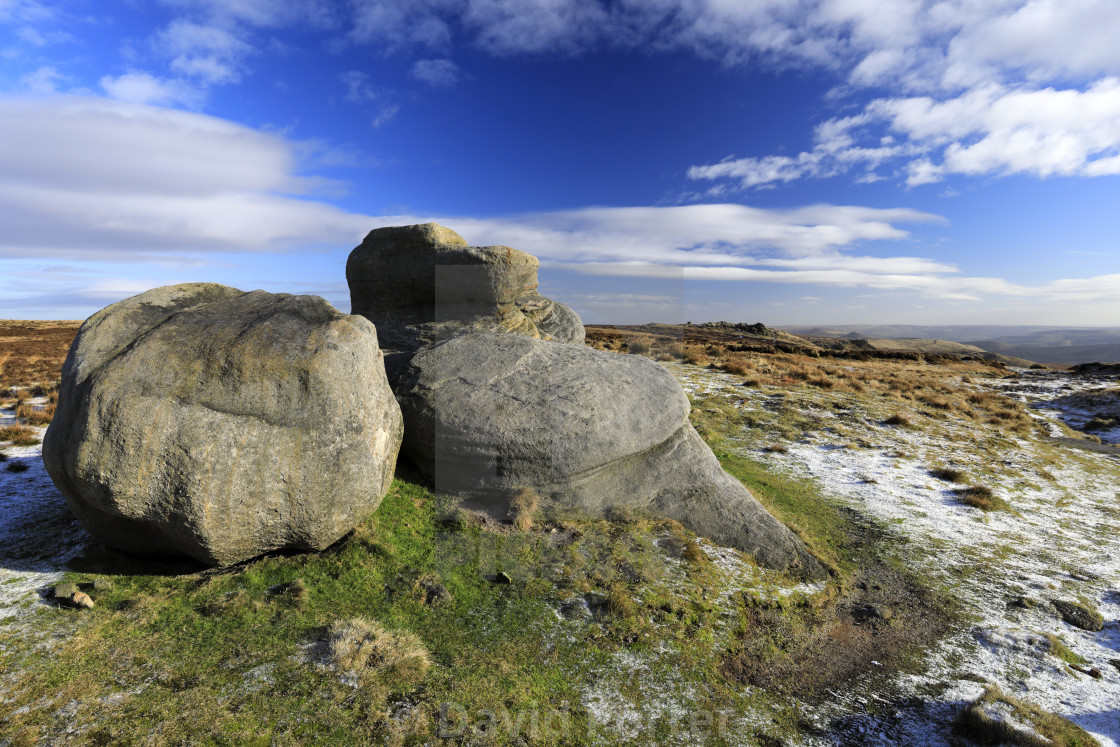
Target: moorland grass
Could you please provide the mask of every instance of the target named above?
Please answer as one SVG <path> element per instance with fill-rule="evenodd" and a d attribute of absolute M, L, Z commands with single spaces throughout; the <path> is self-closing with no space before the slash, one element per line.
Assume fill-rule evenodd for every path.
<path fill-rule="evenodd" d="M 11 424 L 9 425 L 0 426 L 0 443 L 10 443 L 15 446 L 30 446 L 40 443 L 40 439 L 37 431 L 30 427 L 20 424 Z"/>
<path fill-rule="evenodd" d="M 469 522 L 447 522 L 454 504 L 416 484 L 398 479 L 376 513 L 358 531 L 322 553 L 269 556 L 221 571 L 196 571 L 179 575 L 150 575 L 147 564 L 120 557 L 121 569 L 69 575 L 78 584 L 111 577 L 112 589 L 89 591 L 97 606 L 86 613 L 46 606 L 35 611 L 37 627 L 65 632 L 66 656 L 43 657 L 32 647 L 0 646 L 0 669 L 13 674 L 5 692 L 12 698 L 0 716 L 0 739 L 39 744 L 80 723 L 91 743 L 142 743 L 157 733 L 165 743 L 269 744 L 273 743 L 358 745 L 434 739 L 445 704 L 477 723 L 485 711 L 539 716 L 562 713 L 568 731 L 538 738 L 540 744 L 586 744 L 590 727 L 582 696 L 619 649 L 672 651 L 658 676 L 678 677 L 701 696 L 693 705 L 711 713 L 744 708 L 743 695 L 721 674 L 717 627 L 726 624 L 705 597 L 717 579 L 712 568 L 685 560 L 686 576 L 671 583 L 666 574 L 677 573 L 662 555 L 683 550 L 655 547 L 653 537 L 680 534 L 695 546 L 695 537 L 674 523 L 642 518 L 626 524 L 587 518 L 550 522 L 538 532 L 490 533 Z M 555 609 L 584 594 L 604 599 L 605 616 L 582 623 L 559 623 Z M 393 676 L 384 647 L 413 660 L 401 666 L 418 676 Z M 439 603 L 417 589 L 437 577 L 442 589 Z M 513 732 L 501 731 L 488 744 L 519 744 Z M 394 703 L 408 701 L 407 718 L 393 720 Z M 71 705 L 64 718 L 53 704 L 60 696 Z M 494 574 L 504 569 L 513 583 L 494 583 Z M 356 618 L 368 622 L 367 635 L 358 632 Z M 557 545 L 554 528 L 569 539 Z"/>
<path fill-rule="evenodd" d="M 957 500 L 964 504 L 987 512 L 997 510 L 1010 510 L 1010 504 L 1005 500 L 996 496 L 989 487 L 982 485 L 974 485 L 953 490 L 953 494 Z"/>
<path fill-rule="evenodd" d="M 1012 745 L 1016 747 L 1099 747 L 1099 742 L 1081 728 L 1060 716 L 1046 711 L 1034 704 L 1008 695 L 995 686 L 989 686 L 978 699 L 963 709 L 954 725 L 956 734 L 980 745 Z M 989 713 L 992 707 L 1012 716 L 1012 721 L 1005 718 L 993 718 Z M 1012 725 L 1016 722 L 1028 726 L 1029 730 Z"/>

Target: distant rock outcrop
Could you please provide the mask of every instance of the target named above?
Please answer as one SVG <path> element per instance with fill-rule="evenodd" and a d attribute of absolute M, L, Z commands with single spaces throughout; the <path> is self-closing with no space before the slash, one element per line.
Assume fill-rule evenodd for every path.
<path fill-rule="evenodd" d="M 362 317 L 343 315 L 319 297 L 248 293 L 216 284 L 188 284 L 155 289 L 108 307 L 84 322 L 64 365 L 58 408 L 44 441 L 43 456 L 48 471 L 79 520 L 102 543 L 139 554 L 183 554 L 212 565 L 226 565 L 282 548 L 319 550 L 338 540 L 378 506 L 392 479 L 403 427 L 400 411 L 387 382 L 374 326 Z"/>
<path fill-rule="evenodd" d="M 581 346 L 550 344 L 524 336 L 473 333 L 423 348 L 412 359 L 396 387 L 406 422 L 404 449 L 439 490 L 466 494 L 503 513 L 518 488 L 533 487 L 545 501 L 601 515 L 614 505 L 648 509 L 677 520 L 695 532 L 722 544 L 753 553 L 762 564 L 811 578 L 822 578 L 825 570 L 789 529 L 770 515 L 738 481 L 728 475 L 689 422 L 690 403 L 674 376 L 647 358 L 602 352 Z"/>
<path fill-rule="evenodd" d="M 576 312 L 537 293 L 538 260 L 530 254 L 505 246 L 471 247 L 456 232 L 434 223 L 374 229 L 351 253 L 345 266 L 353 313 L 365 316 L 376 324 L 381 345 L 388 352 L 412 352 L 426 344 L 464 334 L 483 332 L 511 333 L 560 342 L 583 343 L 585 330 Z"/>

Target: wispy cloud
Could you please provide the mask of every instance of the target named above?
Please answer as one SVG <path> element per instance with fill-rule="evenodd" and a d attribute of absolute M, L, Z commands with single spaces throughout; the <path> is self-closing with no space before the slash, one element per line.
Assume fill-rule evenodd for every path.
<path fill-rule="evenodd" d="M 410 74 L 414 78 L 435 87 L 451 87 L 458 83 L 462 77 L 462 72 L 458 65 L 449 59 L 423 59 L 417 61 L 411 69 Z"/>
<path fill-rule="evenodd" d="M 305 197 L 321 188 L 324 181 L 299 175 L 299 146 L 275 134 L 269 134 L 206 115 L 92 97 L 8 98 L 0 98 L 0 220 L 7 228 L 0 240 L 0 255 L 12 257 L 47 256 L 82 258 L 110 254 L 124 258 L 156 254 L 164 257 L 221 251 L 280 251 L 342 245 L 358 240 L 374 219 L 345 212 L 329 204 Z"/>
<path fill-rule="evenodd" d="M 164 105 L 180 105 L 190 108 L 197 108 L 203 98 L 202 90 L 179 79 L 162 79 L 145 72 L 129 72 L 118 76 L 103 76 L 100 81 L 100 86 L 110 98 L 133 103 Z"/>

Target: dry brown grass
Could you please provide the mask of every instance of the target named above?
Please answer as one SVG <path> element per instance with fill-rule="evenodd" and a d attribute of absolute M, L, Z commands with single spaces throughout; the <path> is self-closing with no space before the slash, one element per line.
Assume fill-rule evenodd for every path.
<path fill-rule="evenodd" d="M 0 426 L 0 443 L 10 442 L 13 446 L 30 446 L 40 443 L 40 439 L 36 431 L 32 428 L 25 425 L 17 424 L 12 425 Z"/>
<path fill-rule="evenodd" d="M 532 487 L 524 487 L 517 491 L 510 502 L 509 512 L 513 519 L 514 525 L 521 531 L 528 531 L 532 528 L 535 514 L 539 506 L 539 495 Z"/>
<path fill-rule="evenodd" d="M 983 511 L 1002 510 L 1009 510 L 1009 504 L 1004 500 L 995 496 L 992 490 L 986 486 L 980 485 L 975 485 L 956 489 L 952 492 L 960 502 Z"/>
<path fill-rule="evenodd" d="M 653 350 L 652 338 L 645 336 L 636 336 L 626 340 L 626 349 L 630 354 L 643 355 L 649 355 Z"/>
<path fill-rule="evenodd" d="M 354 674 L 361 681 L 385 678 L 394 688 L 403 685 L 418 685 L 425 677 L 431 665 L 430 656 L 422 641 L 413 633 L 404 631 L 389 631 L 373 621 L 361 618 L 335 621 L 329 630 L 327 644 L 330 659 L 343 671 Z"/>
<path fill-rule="evenodd" d="M 49 403 L 43 406 L 37 406 L 33 405 L 29 402 L 25 402 L 17 407 L 16 414 L 17 418 L 32 426 L 45 426 L 50 423 L 56 410 L 56 403 Z"/>
<path fill-rule="evenodd" d="M 77 321 L 32 321 L 0 320 L 0 346 L 6 357 L 0 369 L 0 388 L 15 387 L 31 388 L 37 384 L 56 381 L 59 377 L 65 357 L 81 323 Z"/>
<path fill-rule="evenodd" d="M 726 372 L 737 375 L 743 375 L 752 372 L 753 368 L 746 359 L 739 356 L 734 356 L 723 361 L 719 366 Z"/>
<path fill-rule="evenodd" d="M 957 483 L 963 481 L 964 477 L 963 473 L 959 470 L 952 468 L 945 468 L 943 467 L 930 470 L 930 474 L 934 477 L 948 482 Z"/>

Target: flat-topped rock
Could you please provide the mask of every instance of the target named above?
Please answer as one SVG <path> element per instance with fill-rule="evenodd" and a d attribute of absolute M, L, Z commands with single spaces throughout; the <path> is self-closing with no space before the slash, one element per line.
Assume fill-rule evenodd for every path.
<path fill-rule="evenodd" d="M 454 231 L 433 223 L 374 229 L 350 254 L 345 271 L 351 294 L 351 311 L 376 323 L 382 347 L 391 352 L 411 352 L 426 344 L 460 335 L 481 332 L 501 332 L 564 342 L 583 342 L 584 327 L 572 309 L 537 294 L 539 261 L 530 254 L 505 246 L 472 247 Z"/>
<path fill-rule="evenodd" d="M 412 358 L 396 386 L 406 425 L 404 450 L 439 490 L 466 495 L 503 515 L 513 495 L 522 488 L 533 487 L 545 502 L 603 516 L 615 505 L 650 510 L 677 520 L 695 532 L 718 543 L 750 552 L 763 564 L 809 578 L 824 577 L 825 570 L 788 528 L 768 513 L 740 482 L 728 475 L 688 421 L 690 405 L 681 385 L 668 371 L 647 358 L 596 351 L 580 345 L 552 344 L 525 336 L 474 333 L 422 348 Z"/>
<path fill-rule="evenodd" d="M 102 543 L 139 554 L 183 554 L 212 565 L 226 565 L 282 548 L 318 551 L 333 543 L 377 508 L 392 479 L 403 428 L 400 410 L 389 388 L 374 326 L 362 317 L 342 314 L 319 297 L 243 291 L 215 284 L 186 284 L 155 289 L 105 308 L 83 323 L 64 364 L 58 408 L 44 440 L 43 457 L 49 473 L 81 523 Z"/>

